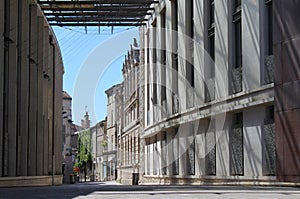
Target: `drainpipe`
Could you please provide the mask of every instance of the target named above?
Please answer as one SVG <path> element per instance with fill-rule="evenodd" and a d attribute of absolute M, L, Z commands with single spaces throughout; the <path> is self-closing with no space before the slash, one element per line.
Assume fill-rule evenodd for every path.
<path fill-rule="evenodd" d="M 55 125 L 54 121 L 55 105 L 55 77 L 56 79 L 55 70 L 55 46 L 53 42 L 53 37 L 51 34 L 49 37 L 49 43 L 52 47 L 53 53 L 53 61 L 52 65 L 53 69 L 53 83 L 52 88 L 53 92 L 52 97 L 52 185 L 55 185 L 54 180 L 54 174 L 55 168 L 54 170 L 55 164 L 55 157 L 54 148 L 54 144 L 55 138 L 54 140 L 55 132 Z"/>

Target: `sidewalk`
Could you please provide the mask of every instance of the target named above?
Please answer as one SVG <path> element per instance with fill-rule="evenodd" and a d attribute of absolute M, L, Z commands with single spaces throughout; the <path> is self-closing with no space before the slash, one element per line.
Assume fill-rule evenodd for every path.
<path fill-rule="evenodd" d="M 262 198 L 283 198 L 289 199 L 300 198 L 300 188 L 292 187 L 241 186 L 198 186 L 154 185 L 143 185 L 139 186 L 121 185 L 112 180 L 108 182 L 92 182 L 80 183 L 50 187 L 34 187 L 12 188 L 0 188 L 0 199 L 15 199 L 20 198 L 29 199 L 38 198 L 36 199 L 49 198 L 61 198 L 65 199 L 82 198 L 100 198 L 111 199 L 122 198 L 126 199 L 139 198 L 145 199 L 150 198 L 164 199 L 187 198 L 194 199 L 203 198 L 207 199 L 214 198 L 249 198 L 253 199 Z"/>

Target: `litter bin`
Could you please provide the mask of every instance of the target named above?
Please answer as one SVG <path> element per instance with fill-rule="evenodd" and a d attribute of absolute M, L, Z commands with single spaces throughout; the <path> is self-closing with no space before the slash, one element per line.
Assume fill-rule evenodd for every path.
<path fill-rule="evenodd" d="M 139 177 L 139 173 L 133 173 L 132 176 L 132 185 L 138 185 Z"/>
<path fill-rule="evenodd" d="M 75 176 L 72 174 L 70 174 L 70 184 L 74 184 L 75 182 L 75 178 L 74 180 Z"/>
<path fill-rule="evenodd" d="M 75 182 L 78 183 L 80 179 L 80 177 L 79 176 L 75 176 Z"/>

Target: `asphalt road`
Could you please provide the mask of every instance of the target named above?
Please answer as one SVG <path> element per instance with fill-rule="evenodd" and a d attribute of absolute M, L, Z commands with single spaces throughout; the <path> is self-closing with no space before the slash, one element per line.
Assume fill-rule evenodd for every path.
<path fill-rule="evenodd" d="M 96 198 L 115 199 L 119 198 L 134 199 L 132 198 L 143 199 L 153 198 L 162 199 L 167 199 L 171 198 L 174 199 L 178 198 L 189 199 L 196 199 L 203 198 L 207 199 L 211 198 L 221 199 L 228 198 L 232 199 L 236 198 L 240 199 L 248 198 L 255 199 L 266 198 L 279 199 L 284 198 L 293 199 L 300 198 L 300 188 L 290 187 L 261 187 L 239 186 L 154 186 L 156 185 L 132 186 L 120 185 L 113 182 L 102 183 L 97 182 L 93 183 L 81 183 L 70 185 L 66 185 L 51 187 L 33 187 L 11 188 L 0 188 L 0 199 L 18 199 L 16 198 L 32 199 L 60 198 L 67 199 L 76 198 L 74 199 L 89 198 Z"/>

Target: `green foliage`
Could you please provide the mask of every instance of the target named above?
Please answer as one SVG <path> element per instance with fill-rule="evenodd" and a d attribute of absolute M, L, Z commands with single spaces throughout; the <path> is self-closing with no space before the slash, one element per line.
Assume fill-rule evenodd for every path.
<path fill-rule="evenodd" d="M 77 158 L 78 162 L 76 163 L 78 167 L 82 169 L 82 168 L 86 166 L 86 164 L 92 161 L 91 146 L 91 134 L 89 129 L 85 131 L 78 134 L 78 151 Z"/>
<path fill-rule="evenodd" d="M 107 140 L 103 140 L 101 144 L 102 144 L 103 147 L 107 146 Z"/>

